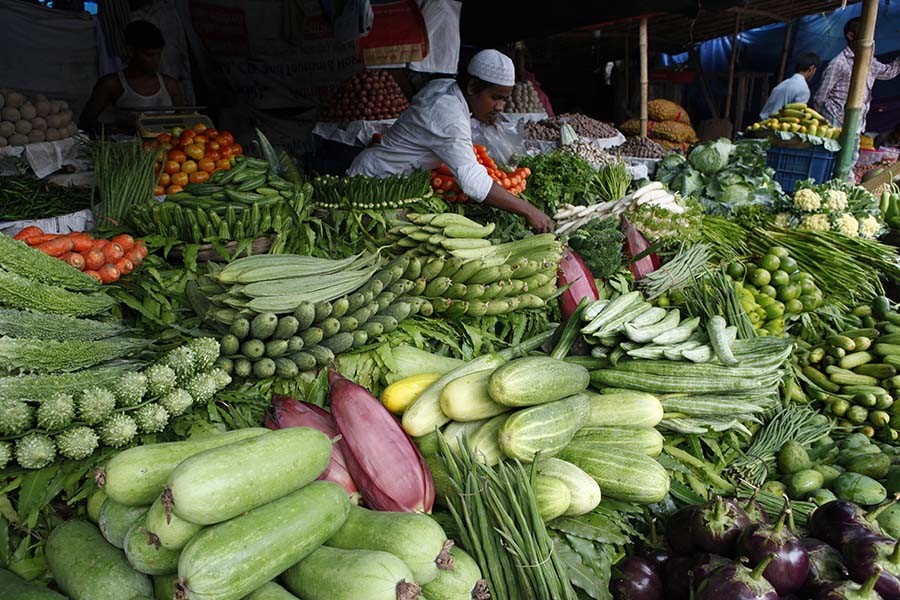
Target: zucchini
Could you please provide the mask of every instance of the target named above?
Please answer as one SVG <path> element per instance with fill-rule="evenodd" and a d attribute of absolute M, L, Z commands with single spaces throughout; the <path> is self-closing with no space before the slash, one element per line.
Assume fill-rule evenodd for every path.
<path fill-rule="evenodd" d="M 650 504 L 663 501 L 669 489 L 669 478 L 665 469 L 652 458 L 635 451 L 620 448 L 612 449 L 597 447 L 583 441 L 573 442 L 559 453 L 558 457 L 574 464 L 590 475 L 599 485 L 605 496 L 623 501 L 644 504 Z"/>
<path fill-rule="evenodd" d="M 563 515 L 569 507 L 571 500 L 569 490 L 565 483 L 555 478 L 539 475 L 534 478 L 534 492 L 540 516 L 545 523 Z"/>
<path fill-rule="evenodd" d="M 9 600 L 66 600 L 66 597 L 44 587 L 33 584 L 23 579 L 17 575 L 5 569 L 0 569 L 0 597 Z"/>
<path fill-rule="evenodd" d="M 487 582 L 481 578 L 481 572 L 475 560 L 459 547 L 455 546 L 450 549 L 454 566 L 452 570 L 440 571 L 438 577 L 432 581 L 422 586 L 422 594 L 429 600 L 469 600 L 487 597 Z"/>
<path fill-rule="evenodd" d="M 512 360 L 496 369 L 489 378 L 488 391 L 494 401 L 505 406 L 518 407 L 536 405 L 562 399 L 585 390 L 590 382 L 590 372 L 582 366 L 546 356 L 531 356 Z"/>
<path fill-rule="evenodd" d="M 662 451 L 664 441 L 663 437 L 656 429 L 649 427 L 585 427 L 575 434 L 573 441 L 583 441 L 596 446 L 612 449 L 622 448 L 636 451 L 651 457 L 657 457 Z"/>
<path fill-rule="evenodd" d="M 468 374 L 453 380 L 442 389 L 440 396 L 440 404 L 442 412 L 451 419 L 462 422 L 475 421 L 495 416 L 508 411 L 509 407 L 497 403 L 492 400 L 488 391 L 488 381 L 495 369 L 486 369 L 486 370 Z"/>
<path fill-rule="evenodd" d="M 306 557 L 334 534 L 345 521 L 350 507 L 349 496 L 343 488 L 331 482 L 315 481 L 296 491 L 215 526 L 207 528 L 192 539 L 182 552 L 178 567 L 179 579 L 176 583 L 176 589 L 181 596 L 197 600 L 236 600 L 257 589 Z"/>
<path fill-rule="evenodd" d="M 187 459 L 174 470 L 168 480 L 165 494 L 171 502 L 174 513 L 181 518 L 196 524 L 213 524 L 230 519 L 301 488 L 321 475 L 327 466 L 331 455 L 331 440 L 318 430 L 304 427 L 296 427 L 274 431 L 229 445 L 213 449 Z"/>
<path fill-rule="evenodd" d="M 292 594 L 280 585 L 271 580 L 244 598 L 243 600 L 299 600 Z"/>
<path fill-rule="evenodd" d="M 264 428 L 247 428 L 224 433 L 192 438 L 185 441 L 145 445 L 132 448 L 115 455 L 109 462 L 102 477 L 104 481 L 102 489 L 114 501 L 132 506 L 149 505 L 162 493 L 169 475 L 179 464 L 189 457 L 200 452 L 258 436 L 269 431 Z"/>
<path fill-rule="evenodd" d="M 663 408 L 658 398 L 647 393 L 629 391 L 609 394 L 601 394 L 589 393 L 591 404 L 591 411 L 585 426 L 592 426 L 654 427 L 660 423 L 663 417 Z"/>
<path fill-rule="evenodd" d="M 281 578 L 289 590 L 305 600 L 390 600 L 418 598 L 421 588 L 415 584 L 409 567 L 399 558 L 387 552 L 363 550 L 346 550 L 323 546 L 313 552 L 306 558 L 288 569 Z"/>
<path fill-rule="evenodd" d="M 180 549 L 168 549 L 161 546 L 156 535 L 145 528 L 145 518 L 130 527 L 125 539 L 124 552 L 129 562 L 136 570 L 149 575 L 165 575 L 177 573 Z"/>
<path fill-rule="evenodd" d="M 577 394 L 568 398 L 517 411 L 511 414 L 500 429 L 498 436 L 498 443 L 506 456 L 527 462 L 533 461 L 537 455 L 544 456 L 552 456 L 566 446 L 588 418 L 591 408 L 590 398 L 585 394 Z"/>
<path fill-rule="evenodd" d="M 170 511 L 166 511 L 161 496 L 151 506 L 144 519 L 144 526 L 148 532 L 153 534 L 161 547 L 170 550 L 179 550 L 185 546 L 193 536 L 203 529 L 203 525 L 198 525 L 182 519 Z"/>
<path fill-rule="evenodd" d="M 111 498 L 107 498 L 101 507 L 98 519 L 98 526 L 105 540 L 117 548 L 123 548 L 126 535 L 132 525 L 142 520 L 148 510 L 149 506 L 128 506 L 115 501 Z"/>
<path fill-rule="evenodd" d="M 556 479 L 565 484 L 569 492 L 569 505 L 562 514 L 568 516 L 576 516 L 588 513 L 598 506 L 601 500 L 601 491 L 597 482 L 575 464 L 553 457 L 538 460 L 536 467 L 539 474 Z"/>
<path fill-rule="evenodd" d="M 372 511 L 361 507 L 352 506 L 346 520 L 340 529 L 326 542 L 327 546 L 348 550 L 367 550 L 388 552 L 401 559 L 410 568 L 415 582 L 428 583 L 438 576 L 439 571 L 452 568 L 447 551 L 447 537 L 440 525 L 429 516 L 421 513 Z"/>
<path fill-rule="evenodd" d="M 118 600 L 153 597 L 152 581 L 148 576 L 133 569 L 129 564 L 123 552 L 106 542 L 97 528 L 86 521 L 74 520 L 64 522 L 55 528 L 48 537 L 44 549 L 47 565 L 61 591 L 72 600 Z"/>

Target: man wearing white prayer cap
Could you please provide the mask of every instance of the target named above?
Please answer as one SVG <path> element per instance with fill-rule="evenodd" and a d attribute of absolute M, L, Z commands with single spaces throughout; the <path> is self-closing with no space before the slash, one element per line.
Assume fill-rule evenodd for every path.
<path fill-rule="evenodd" d="M 490 125 L 497 121 L 515 85 L 515 69 L 511 59 L 498 51 L 490 49 L 480 51 L 470 60 L 462 83 L 452 79 L 434 79 L 415 96 L 410 105 L 384 135 L 380 143 L 360 153 L 350 166 L 348 173 L 380 177 L 409 172 L 419 169 L 432 169 L 443 163 L 449 168 L 462 190 L 471 200 L 524 216 L 534 231 L 549 231 L 553 225 L 551 219 L 532 204 L 511 194 L 491 179 L 486 170 L 477 160 L 473 149 L 470 116 Z"/>

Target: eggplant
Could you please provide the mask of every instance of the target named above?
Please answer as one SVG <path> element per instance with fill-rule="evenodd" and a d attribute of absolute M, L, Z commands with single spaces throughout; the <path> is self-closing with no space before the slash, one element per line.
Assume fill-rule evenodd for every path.
<path fill-rule="evenodd" d="M 696 557 L 692 555 L 690 556 L 682 556 L 676 555 L 669 558 L 663 569 L 663 577 L 667 600 L 689 600 L 693 586 L 693 570 L 696 564 Z"/>
<path fill-rule="evenodd" d="M 849 541 L 856 537 L 867 536 L 880 533 L 880 529 L 877 524 L 869 521 L 865 512 L 858 506 L 850 501 L 834 500 L 817 507 L 810 516 L 807 525 L 807 530 L 812 537 L 819 539 L 839 550 Z"/>
<path fill-rule="evenodd" d="M 615 600 L 663 600 L 663 584 L 655 565 L 648 559 L 636 556 L 629 556 L 619 562 L 617 566 L 621 576 L 610 580 L 609 590 Z"/>
<path fill-rule="evenodd" d="M 664 540 L 659 538 L 656 526 L 657 522 L 656 518 L 652 518 L 650 524 L 650 529 L 648 539 L 638 546 L 638 550 L 637 554 L 649 560 L 656 565 L 657 568 L 661 569 L 672 554 Z"/>
<path fill-rule="evenodd" d="M 875 587 L 883 570 L 878 566 L 866 582 L 861 585 L 851 581 L 845 581 L 841 583 L 832 583 L 825 589 L 815 596 L 815 600 L 883 600 L 881 595 L 875 591 Z"/>
<path fill-rule="evenodd" d="M 841 554 L 833 547 L 815 538 L 802 538 L 800 541 L 806 549 L 809 557 L 809 570 L 805 586 L 810 593 L 814 593 L 832 584 L 838 584 L 847 579 L 848 573 Z"/>
<path fill-rule="evenodd" d="M 764 576 L 781 595 L 800 590 L 806 582 L 809 570 L 809 555 L 800 540 L 784 524 L 791 510 L 788 502 L 774 525 L 756 524 L 745 530 L 738 541 L 737 548 L 739 556 L 748 558 L 752 566 L 756 566 L 769 557 L 774 555 L 765 570 Z"/>
<path fill-rule="evenodd" d="M 779 600 L 779 596 L 772 584 L 761 575 L 775 557 L 774 554 L 766 557 L 752 570 L 738 563 L 733 562 L 716 570 L 699 584 L 694 600 Z"/>
<path fill-rule="evenodd" d="M 691 538 L 696 549 L 704 552 L 729 556 L 733 556 L 735 545 L 742 532 L 750 526 L 751 521 L 742 508 L 735 501 L 719 498 L 698 508 L 693 514 L 690 525 Z"/>
<path fill-rule="evenodd" d="M 685 555 L 692 554 L 695 550 L 695 546 L 691 534 L 691 525 L 694 513 L 699 507 L 695 505 L 682 508 L 677 511 L 670 516 L 667 527 L 667 540 L 671 549 L 677 554 Z"/>
<path fill-rule="evenodd" d="M 757 499 L 757 495 L 759 490 L 757 487 L 752 496 L 748 498 L 741 498 L 737 499 L 738 504 L 744 511 L 752 523 L 763 523 L 767 524 L 770 522 L 767 514 Z"/>
<path fill-rule="evenodd" d="M 888 537 L 871 535 L 858 537 L 851 540 L 844 546 L 843 551 L 850 578 L 857 583 L 864 583 L 877 571 L 881 569 L 874 588 L 885 600 L 900 600 L 900 543 Z"/>

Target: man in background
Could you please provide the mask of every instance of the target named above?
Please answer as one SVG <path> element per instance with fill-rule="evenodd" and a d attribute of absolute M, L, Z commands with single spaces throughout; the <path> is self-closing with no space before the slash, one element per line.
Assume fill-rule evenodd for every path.
<path fill-rule="evenodd" d="M 778 84 L 771 92 L 760 114 L 762 120 L 768 119 L 772 115 L 778 112 L 788 104 L 797 103 L 808 103 L 810 96 L 809 83 L 815 75 L 820 58 L 815 53 L 804 53 L 797 59 L 794 75 Z"/>

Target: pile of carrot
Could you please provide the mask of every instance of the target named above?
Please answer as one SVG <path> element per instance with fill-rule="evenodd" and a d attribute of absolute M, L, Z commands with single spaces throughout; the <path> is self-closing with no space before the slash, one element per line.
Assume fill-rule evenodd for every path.
<path fill-rule="evenodd" d="M 526 180 L 532 171 L 526 167 L 518 168 L 511 172 L 501 170 L 489 155 L 485 146 L 474 144 L 473 148 L 479 163 L 483 165 L 492 179 L 513 195 L 517 195 L 526 189 Z M 434 191 L 445 200 L 453 202 L 464 202 L 468 200 L 468 196 L 463 193 L 453 174 L 447 166 L 443 164 L 432 170 L 431 179 L 431 184 Z"/>
<path fill-rule="evenodd" d="M 93 277 L 102 284 L 115 282 L 122 276 L 130 273 L 141 264 L 149 252 L 143 240 L 136 240 L 128 234 L 121 234 L 109 239 L 96 239 L 88 232 L 73 232 L 66 234 L 47 234 L 35 226 L 28 226 L 13 237 L 32 247 L 61 260 Z"/>

